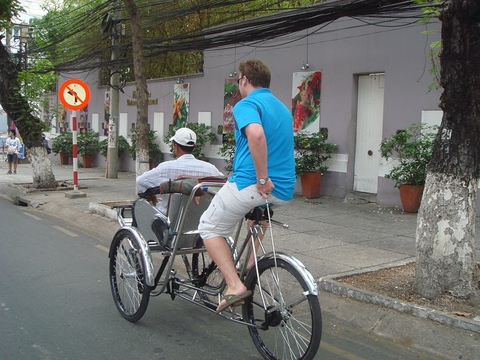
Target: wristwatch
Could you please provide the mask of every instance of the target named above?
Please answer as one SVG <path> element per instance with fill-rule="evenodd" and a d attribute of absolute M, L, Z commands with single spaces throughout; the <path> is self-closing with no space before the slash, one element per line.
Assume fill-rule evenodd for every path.
<path fill-rule="evenodd" d="M 258 179 L 258 181 L 261 185 L 265 185 L 268 181 L 269 179 L 269 177 L 265 177 L 267 178 L 262 178 Z"/>

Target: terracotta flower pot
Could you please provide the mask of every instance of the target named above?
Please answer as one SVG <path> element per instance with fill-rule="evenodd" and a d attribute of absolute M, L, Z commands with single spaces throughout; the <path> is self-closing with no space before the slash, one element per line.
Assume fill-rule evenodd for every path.
<path fill-rule="evenodd" d="M 61 165 L 68 165 L 69 163 L 69 156 L 61 153 L 59 154 L 60 158 L 60 161 Z"/>
<path fill-rule="evenodd" d="M 86 155 L 82 155 L 82 164 L 84 168 L 91 168 L 93 163 L 93 156 L 92 154 L 88 154 Z"/>
<path fill-rule="evenodd" d="M 424 188 L 424 185 L 419 186 L 404 184 L 399 187 L 400 195 L 401 200 L 404 211 L 410 213 L 417 213 L 420 206 Z"/>
<path fill-rule="evenodd" d="M 314 172 L 308 172 L 304 173 L 301 177 L 302 193 L 303 197 L 308 199 L 317 198 L 320 196 L 320 189 L 322 173 L 318 171 Z"/>

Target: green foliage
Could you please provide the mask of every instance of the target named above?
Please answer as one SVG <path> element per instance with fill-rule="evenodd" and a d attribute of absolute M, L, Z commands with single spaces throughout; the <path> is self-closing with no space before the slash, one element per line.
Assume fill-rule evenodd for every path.
<path fill-rule="evenodd" d="M 326 142 L 327 138 L 323 132 L 310 133 L 305 131 L 300 131 L 294 136 L 295 155 L 296 175 L 301 176 L 307 172 L 318 171 L 325 172 L 329 169 L 325 164 L 326 161 L 331 158 L 331 154 L 337 150 L 338 150 L 338 145 Z"/>
<path fill-rule="evenodd" d="M 52 147 L 51 145 L 52 151 L 56 154 L 61 153 L 67 156 L 72 156 L 73 154 L 73 134 L 70 132 L 63 132 L 58 135 L 52 140 Z"/>
<path fill-rule="evenodd" d="M 216 140 L 216 135 L 212 131 L 212 126 L 207 125 L 200 123 L 187 123 L 186 127 L 190 129 L 196 133 L 197 139 L 195 147 L 193 151 L 193 155 L 198 159 L 206 159 L 205 155 L 202 153 L 203 149 L 207 142 L 211 142 Z M 172 157 L 175 157 L 170 139 L 175 133 L 178 128 L 171 128 L 167 134 L 164 138 L 165 143 L 170 146 L 170 152 Z"/>
<path fill-rule="evenodd" d="M 428 92 L 440 89 L 440 62 L 439 57 L 441 46 L 441 41 L 433 41 L 430 45 L 430 50 L 427 55 L 431 62 L 431 67 L 428 72 L 433 76 L 434 80 L 428 87 Z M 421 5 L 426 5 L 422 8 L 423 18 L 420 20 L 426 23 L 430 22 L 433 19 L 438 18 L 441 12 L 442 6 L 445 5 L 445 0 L 413 0 L 414 3 Z M 439 32 L 439 30 L 426 30 L 421 33 L 425 35 L 435 34 Z"/>
<path fill-rule="evenodd" d="M 233 170 L 233 163 L 235 152 L 235 148 L 236 142 L 235 137 L 233 132 L 228 132 L 224 134 L 223 135 L 223 140 L 222 145 L 217 154 L 221 155 L 224 159 L 226 163 L 225 170 L 225 171 L 230 172 L 234 171 Z"/>
<path fill-rule="evenodd" d="M 38 60 L 32 59 L 29 64 L 32 70 L 23 70 L 18 73 L 18 80 L 22 87 L 22 93 L 27 100 L 31 108 L 36 111 L 40 111 L 40 108 L 44 108 L 46 104 L 44 98 L 44 93 L 52 93 L 56 91 L 56 85 L 58 77 L 54 72 L 45 70 L 52 67 L 51 62 L 45 59 L 40 59 Z"/>
<path fill-rule="evenodd" d="M 79 134 L 77 138 L 78 150 L 78 154 L 83 155 L 87 155 L 96 153 L 99 149 L 99 144 L 98 133 L 91 130 L 88 130 L 87 132 Z"/>
<path fill-rule="evenodd" d="M 21 5 L 19 0 L 0 0 L 0 29 L 8 27 L 10 21 L 16 18 L 20 13 L 25 11 Z"/>
<path fill-rule="evenodd" d="M 118 150 L 118 156 L 122 156 L 125 151 L 130 151 L 130 146 L 127 140 L 121 135 L 119 135 L 117 144 Z M 99 142 L 99 150 L 101 154 L 105 157 L 107 157 L 108 149 L 108 140 L 107 138 Z"/>
<path fill-rule="evenodd" d="M 160 149 L 158 144 L 156 142 L 156 136 L 154 130 L 149 130 L 148 135 L 149 157 L 150 161 L 151 160 L 156 164 L 160 163 L 163 159 L 163 154 Z M 132 134 L 131 137 L 131 145 L 129 151 L 133 159 L 136 160 L 136 129 L 132 127 L 130 130 Z"/>
<path fill-rule="evenodd" d="M 396 159 L 398 162 L 386 176 L 384 177 L 395 181 L 395 187 L 399 187 L 403 184 L 407 184 L 419 186 L 425 184 L 427 174 L 427 170 L 432 154 L 435 138 L 438 131 L 438 126 L 432 126 L 424 124 L 414 124 L 401 131 L 399 131 L 388 138 L 383 139 L 380 146 L 380 152 L 382 157 L 387 161 L 392 158 Z"/>

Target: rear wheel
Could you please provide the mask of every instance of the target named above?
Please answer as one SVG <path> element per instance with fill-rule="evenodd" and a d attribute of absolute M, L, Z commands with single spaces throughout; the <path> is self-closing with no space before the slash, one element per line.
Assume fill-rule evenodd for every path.
<path fill-rule="evenodd" d="M 121 230 L 115 236 L 112 242 L 109 268 L 111 289 L 115 304 L 119 312 L 125 319 L 131 322 L 137 322 L 144 314 L 148 305 L 151 289 L 145 283 L 144 266 L 139 247 L 132 233 L 127 230 Z"/>
<path fill-rule="evenodd" d="M 322 328 L 322 322 L 320 306 L 317 296 L 309 294 L 306 280 L 302 276 L 292 265 L 281 259 L 263 259 L 258 264 L 259 280 L 254 268 L 250 271 L 245 282 L 248 289 L 253 291 L 253 298 L 245 303 L 243 307 L 243 314 L 245 321 L 256 326 L 249 326 L 249 331 L 253 341 L 258 350 L 265 359 L 299 359 L 306 360 L 313 359 L 318 350 L 320 344 Z"/>

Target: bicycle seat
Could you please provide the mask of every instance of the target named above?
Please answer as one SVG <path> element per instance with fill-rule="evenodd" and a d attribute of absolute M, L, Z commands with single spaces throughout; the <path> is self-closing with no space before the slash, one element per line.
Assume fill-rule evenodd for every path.
<path fill-rule="evenodd" d="M 264 205 L 263 205 L 255 207 L 251 210 L 245 215 L 245 219 L 247 220 L 260 221 L 264 220 L 268 220 L 272 217 L 274 213 L 270 206 L 268 208 Z M 268 215 L 267 210 L 267 208 L 269 213 Z"/>

